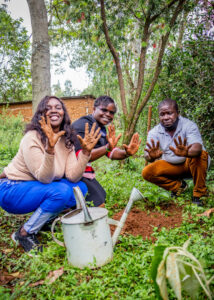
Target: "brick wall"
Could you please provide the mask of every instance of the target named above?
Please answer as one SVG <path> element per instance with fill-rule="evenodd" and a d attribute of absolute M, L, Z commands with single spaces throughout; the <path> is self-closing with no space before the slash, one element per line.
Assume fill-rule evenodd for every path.
<path fill-rule="evenodd" d="M 93 106 L 95 97 L 90 95 L 84 95 L 86 96 L 65 97 L 60 98 L 62 99 L 67 109 L 72 122 L 82 116 L 92 113 L 93 109 Z M 32 116 L 32 101 L 25 101 L 27 102 L 10 103 L 8 104 L 4 103 L 0 103 L 0 113 L 2 113 L 2 110 L 6 108 L 7 110 L 8 115 L 11 114 L 17 116 L 15 115 L 21 114 L 23 117 L 24 121 L 28 122 L 31 120 Z"/>

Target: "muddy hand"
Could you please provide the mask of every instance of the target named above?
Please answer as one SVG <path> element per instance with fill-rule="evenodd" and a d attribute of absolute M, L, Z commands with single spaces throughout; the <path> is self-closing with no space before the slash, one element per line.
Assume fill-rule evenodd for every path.
<path fill-rule="evenodd" d="M 108 148 L 110 149 L 108 150 L 114 150 L 112 149 L 116 147 L 118 142 L 121 137 L 122 134 L 120 134 L 116 137 L 115 127 L 112 123 L 112 125 L 109 125 L 108 128 L 108 134 L 106 136 L 107 140 L 109 144 Z"/>
<path fill-rule="evenodd" d="M 135 133 L 132 137 L 129 145 L 123 144 L 123 146 L 127 154 L 130 156 L 134 155 L 138 150 L 141 143 L 142 139 L 139 140 L 139 134 L 137 133 Z"/>
<path fill-rule="evenodd" d="M 181 137 L 182 136 L 178 136 L 178 142 L 175 138 L 174 141 L 174 142 L 176 146 L 176 148 L 175 148 L 171 146 L 169 146 L 169 149 L 174 152 L 175 155 L 184 157 L 188 157 L 188 152 L 189 148 L 193 145 L 188 145 L 187 147 L 186 143 L 187 145 L 187 141 L 185 137 L 183 143 Z"/>
<path fill-rule="evenodd" d="M 49 146 L 53 148 L 57 142 L 60 137 L 65 134 L 65 131 L 61 131 L 55 134 L 50 123 L 50 120 L 48 116 L 47 119 L 47 124 L 43 115 L 39 121 L 42 130 L 47 137 L 48 138 L 48 142 Z"/>
<path fill-rule="evenodd" d="M 145 151 L 149 154 L 150 158 L 154 160 L 160 158 L 162 155 L 163 153 L 164 152 L 159 149 L 159 142 L 158 140 L 156 146 L 155 143 L 153 139 L 151 139 L 151 144 L 150 144 L 147 142 L 146 144 L 148 148 L 145 148 L 144 151 Z"/>
<path fill-rule="evenodd" d="M 91 151 L 97 143 L 101 136 L 100 132 L 100 128 L 98 128 L 95 132 L 96 124 L 97 123 L 93 123 L 90 133 L 89 130 L 89 125 L 87 122 L 85 125 L 85 135 L 83 139 L 80 135 L 77 135 L 78 138 L 80 142 L 81 146 L 83 150 L 83 152 L 89 152 L 89 155 Z"/>

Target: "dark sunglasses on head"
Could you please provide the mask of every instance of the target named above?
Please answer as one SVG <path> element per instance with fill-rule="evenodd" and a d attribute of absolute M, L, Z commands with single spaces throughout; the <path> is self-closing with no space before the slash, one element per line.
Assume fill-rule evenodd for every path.
<path fill-rule="evenodd" d="M 99 108 L 99 107 L 97 108 L 103 112 L 103 113 L 107 113 L 108 112 L 112 115 L 113 115 L 117 112 L 116 111 L 112 111 L 105 108 Z"/>

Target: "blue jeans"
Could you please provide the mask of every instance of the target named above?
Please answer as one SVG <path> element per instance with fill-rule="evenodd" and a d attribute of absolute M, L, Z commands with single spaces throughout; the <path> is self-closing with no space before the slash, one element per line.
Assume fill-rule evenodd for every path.
<path fill-rule="evenodd" d="M 37 233 L 44 224 L 52 217 L 56 215 L 65 209 L 75 206 L 76 202 L 73 191 L 73 187 L 78 186 L 81 190 L 84 196 L 86 195 L 87 191 L 87 186 L 82 182 L 73 183 L 65 179 L 62 179 L 48 184 L 44 184 L 38 181 L 19 181 L 4 179 L 0 179 L 0 206 L 6 211 L 13 214 L 24 214 L 34 212 L 28 221 L 24 224 L 24 228 L 29 234 Z"/>

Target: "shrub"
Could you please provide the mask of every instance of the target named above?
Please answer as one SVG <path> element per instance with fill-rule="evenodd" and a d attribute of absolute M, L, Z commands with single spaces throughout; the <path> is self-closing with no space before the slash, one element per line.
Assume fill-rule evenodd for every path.
<path fill-rule="evenodd" d="M 9 163 L 12 158 L 14 157 L 18 150 L 20 141 L 23 135 L 24 122 L 23 121 L 21 116 L 17 116 L 9 115 L 7 114 L 7 110 L 4 110 L 1 115 L 0 118 L 0 170 Z"/>

